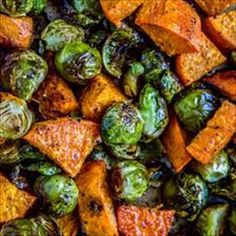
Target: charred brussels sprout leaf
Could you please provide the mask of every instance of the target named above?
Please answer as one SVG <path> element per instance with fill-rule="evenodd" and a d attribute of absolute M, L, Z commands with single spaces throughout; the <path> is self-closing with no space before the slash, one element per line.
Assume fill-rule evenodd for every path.
<path fill-rule="evenodd" d="M 20 161 L 19 148 L 20 150 L 20 141 L 7 140 L 6 142 L 1 145 L 0 146 L 0 163 L 5 164 L 9 164 L 16 163 Z"/>
<path fill-rule="evenodd" d="M 38 177 L 35 183 L 34 187 L 35 193 L 37 193 L 43 200 L 48 208 L 49 213 L 57 217 L 63 216 L 72 212 L 76 206 L 77 202 L 78 194 L 78 190 L 74 181 L 74 180 L 66 176 L 60 175 L 54 175 L 52 176 L 42 176 Z"/>
<path fill-rule="evenodd" d="M 224 232 L 226 219 L 228 208 L 228 204 L 217 204 L 219 205 L 214 205 L 207 208 L 202 211 L 198 218 L 196 224 L 196 228 L 199 236 L 221 236 L 225 235 Z"/>
<path fill-rule="evenodd" d="M 39 14 L 43 11 L 46 6 L 47 2 L 47 0 L 33 0 L 33 6 L 30 13 L 34 14 L 35 15 Z"/>
<path fill-rule="evenodd" d="M 141 138 L 143 126 L 143 120 L 139 111 L 135 106 L 128 102 L 122 102 L 120 103 L 115 103 L 110 107 L 107 110 L 105 114 L 102 119 L 101 126 L 101 133 L 103 141 L 108 145 L 125 144 L 136 144 L 139 140 Z"/>
<path fill-rule="evenodd" d="M 235 235 L 236 235 L 236 207 L 232 207 L 228 220 L 229 222 L 229 227 L 231 232 Z"/>
<path fill-rule="evenodd" d="M 129 70 L 127 72 L 124 76 L 123 86 L 124 88 L 125 94 L 130 97 L 135 97 L 138 95 L 140 83 L 139 79 L 140 77 L 144 72 L 144 68 L 142 64 L 138 62 L 133 62 L 130 66 Z"/>
<path fill-rule="evenodd" d="M 0 118 L 1 116 L 0 123 L 0 137 L 8 139 L 16 139 L 20 138 L 26 134 L 26 133 L 29 129 L 31 125 L 33 120 L 33 116 L 24 100 L 18 98 L 9 94 L 5 93 L 0 93 Z"/>
<path fill-rule="evenodd" d="M 87 39 L 88 44 L 92 47 L 98 48 L 100 49 L 104 43 L 107 37 L 108 36 L 106 31 L 104 30 L 99 30 L 90 34 L 88 40 Z"/>
<path fill-rule="evenodd" d="M 202 128 L 218 106 L 218 101 L 216 97 L 212 94 L 210 90 L 206 89 L 194 89 L 186 92 L 174 105 L 176 113 L 177 113 L 178 117 L 188 131 L 197 132 Z"/>
<path fill-rule="evenodd" d="M 27 144 L 23 144 L 20 148 L 20 156 L 21 156 L 23 160 L 36 160 L 34 161 L 44 160 L 46 158 L 44 154 L 41 153 L 38 149 L 34 147 L 29 144 L 25 143 Z"/>
<path fill-rule="evenodd" d="M 182 173 L 177 176 L 173 177 L 165 183 L 163 192 L 163 196 L 168 206 L 175 209 L 178 216 L 183 218 L 187 217 L 189 221 L 195 220 L 197 216 L 206 204 L 208 197 L 208 189 L 205 183 L 198 175 L 186 173 Z"/>
<path fill-rule="evenodd" d="M 142 196 L 147 189 L 148 187 L 148 174 L 147 170 L 145 166 L 136 161 L 124 161 L 119 163 L 114 167 L 114 168 L 112 172 L 112 185 L 114 189 L 116 196 L 120 199 L 126 200 L 131 202 Z"/>
<path fill-rule="evenodd" d="M 102 64 L 100 54 L 98 50 L 91 47 L 85 43 L 79 42 L 71 42 L 66 45 L 63 49 L 56 54 L 55 64 L 60 74 L 67 80 L 74 83 L 81 84 L 87 84 L 88 80 L 94 77 L 100 73 Z"/>
<path fill-rule="evenodd" d="M 34 0 L 0 0 L 0 12 L 4 13 L 12 17 L 15 17 L 24 16 L 31 11 L 31 10 L 33 6 Z"/>
<path fill-rule="evenodd" d="M 144 121 L 144 126 L 143 130 L 144 140 L 148 140 L 149 141 L 158 137 L 159 137 L 166 127 L 169 121 L 167 108 L 165 100 L 161 97 L 158 91 L 152 85 L 148 84 L 146 84 L 141 91 L 139 99 L 139 109 L 141 114 Z"/>
<path fill-rule="evenodd" d="M 52 51 L 57 51 L 61 49 L 68 43 L 75 41 L 82 41 L 84 38 L 84 33 L 83 29 L 78 26 L 77 27 L 69 24 L 65 22 L 65 21 L 61 19 L 56 19 L 58 20 L 53 21 L 47 25 L 45 29 L 43 30 L 41 34 L 41 38 L 45 44 L 46 45 L 46 49 Z"/>
<path fill-rule="evenodd" d="M 25 51 L 20 51 L 14 52 L 10 54 L 5 58 L 5 62 L 1 69 L 1 75 L 3 83 L 3 87 L 10 90 L 17 96 L 25 100 L 29 100 L 32 96 L 32 95 L 38 88 L 45 78 L 48 71 L 48 67 L 46 61 L 38 55 L 32 50 L 27 50 Z"/>
<path fill-rule="evenodd" d="M 204 180 L 208 182 L 216 182 L 225 177 L 228 175 L 230 167 L 227 153 L 223 150 L 216 155 L 211 163 L 207 164 L 202 164 L 198 162 L 194 162 L 192 166 L 193 170 L 197 173 L 200 174 L 203 179 Z"/>

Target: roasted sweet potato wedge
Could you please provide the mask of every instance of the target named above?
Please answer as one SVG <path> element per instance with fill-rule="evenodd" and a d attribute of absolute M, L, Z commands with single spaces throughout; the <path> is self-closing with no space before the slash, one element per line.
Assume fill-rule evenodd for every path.
<path fill-rule="evenodd" d="M 118 236 L 118 234 L 114 211 L 113 212 L 113 207 L 108 185 L 106 181 L 107 175 L 106 164 L 102 161 L 93 161 L 85 163 L 81 171 L 77 177 L 76 176 L 76 181 L 80 194 L 78 201 L 79 214 L 81 221 L 82 225 L 82 229 L 87 236 L 93 236 L 97 235 L 102 236 Z"/>
<path fill-rule="evenodd" d="M 41 152 L 45 154 L 59 165 L 66 172 L 72 177 L 76 176 L 80 170 L 86 158 L 92 150 L 95 145 L 100 142 L 100 138 L 99 125 L 93 122 L 84 120 L 79 121 L 68 118 L 59 118 L 55 120 L 51 120 L 40 122 L 35 123 L 31 129 L 23 138 L 32 145 L 38 148 Z"/>
<path fill-rule="evenodd" d="M 204 164 L 211 162 L 213 157 L 220 151 L 224 148 L 233 136 L 236 130 L 236 105 L 228 101 L 224 101 L 221 106 L 216 112 L 211 120 L 209 120 L 206 127 L 195 137 L 187 148 L 187 151 L 198 161 Z"/>
<path fill-rule="evenodd" d="M 189 4 L 182 0 L 172 1 L 174 0 L 150 0 L 145 2 L 138 13 L 135 23 L 140 26 L 151 38 L 159 47 L 169 55 L 173 55 L 185 53 L 191 53 L 199 51 L 199 42 L 201 34 L 201 22 L 199 17 L 193 8 Z"/>
<path fill-rule="evenodd" d="M 25 191 L 23 191 L 19 189 L 13 184 L 1 173 L 0 174 L 0 224 L 17 218 L 24 217 L 27 212 L 32 206 L 36 200 L 36 197 L 32 195 Z"/>
<path fill-rule="evenodd" d="M 33 27 L 33 22 L 31 18 L 29 17 L 24 17 L 14 18 L 7 16 L 3 14 L 0 14 L 0 45 L 7 48 L 26 48 L 30 47 L 32 41 Z"/>

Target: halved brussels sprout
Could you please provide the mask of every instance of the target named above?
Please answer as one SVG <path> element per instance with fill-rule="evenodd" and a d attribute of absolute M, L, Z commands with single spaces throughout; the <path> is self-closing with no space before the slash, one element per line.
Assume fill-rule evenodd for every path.
<path fill-rule="evenodd" d="M 222 150 L 214 157 L 212 162 L 208 164 L 202 164 L 198 162 L 194 162 L 192 166 L 192 169 L 202 177 L 203 179 L 204 180 L 208 182 L 216 182 L 225 177 L 228 175 L 230 168 L 229 161 L 227 153 L 223 150 Z"/>
<path fill-rule="evenodd" d="M 145 166 L 136 161 L 132 161 L 131 160 L 127 161 L 124 161 L 117 164 L 114 168 L 112 172 L 112 186 L 115 192 L 116 197 L 131 202 L 142 196 L 147 189 L 148 187 L 148 172 Z"/>
<path fill-rule="evenodd" d="M 4 144 L 0 145 L 0 163 L 5 164 L 9 164 L 16 163 L 20 161 L 19 148 L 20 150 L 20 141 L 7 140 Z"/>
<path fill-rule="evenodd" d="M 135 97 L 138 95 L 140 83 L 139 78 L 139 76 L 143 74 L 144 72 L 144 68 L 142 64 L 138 62 L 133 62 L 130 66 L 129 70 L 127 72 L 124 76 L 123 86 L 124 88 L 125 94 L 130 97 Z"/>
<path fill-rule="evenodd" d="M 31 126 L 33 120 L 33 116 L 24 100 L 21 99 L 11 95 L 12 94 L 4 93 L 0 93 L 0 118 L 1 116 L 0 123 L 0 136 L 1 138 L 12 139 L 16 139 L 20 138 L 25 135 Z"/>
<path fill-rule="evenodd" d="M 226 218 L 228 210 L 228 204 L 217 204 L 219 205 L 214 205 L 207 208 L 202 211 L 197 220 L 196 224 L 196 228 L 199 236 L 221 236 L 225 235 L 225 231 L 224 233 L 226 222 Z"/>
<path fill-rule="evenodd" d="M 197 132 L 202 129 L 206 122 L 210 117 L 218 106 L 218 102 L 217 98 L 213 95 L 211 91 L 207 89 L 191 89 L 186 92 L 174 105 L 176 113 L 177 113 L 178 117 L 188 131 Z"/>
<path fill-rule="evenodd" d="M 10 90 L 17 96 L 25 100 L 29 100 L 34 92 L 38 89 L 39 85 L 42 83 L 46 76 L 48 71 L 48 67 L 46 61 L 38 55 L 32 50 L 27 50 L 23 51 L 17 51 L 10 54 L 5 58 L 5 62 L 1 69 L 1 76 L 4 88 Z"/>
<path fill-rule="evenodd" d="M 77 42 L 72 42 L 65 45 L 65 47 L 56 54 L 55 63 L 56 67 L 61 75 L 67 80 L 74 83 L 80 84 L 87 84 L 88 80 L 94 77 L 100 73 L 102 65 L 100 53 L 97 49 L 91 47 L 85 43 L 80 42 L 76 41 Z"/>
<path fill-rule="evenodd" d="M 230 212 L 229 219 L 228 217 L 230 231 L 235 235 L 236 235 L 236 207 L 232 207 L 231 211 Z"/>
<path fill-rule="evenodd" d="M 126 144 L 136 144 L 140 139 L 142 134 L 143 124 L 143 120 L 139 111 L 136 107 L 129 102 L 121 102 L 119 103 L 115 103 L 107 109 L 105 114 L 102 119 L 101 126 L 101 135 L 103 140 L 107 145 Z"/>
<path fill-rule="evenodd" d="M 105 41 L 108 36 L 107 32 L 104 30 L 97 30 L 99 31 L 91 32 L 91 34 L 89 36 L 88 40 L 87 38 L 87 42 L 91 47 L 98 48 L 100 50 L 102 47 Z"/>
<path fill-rule="evenodd" d="M 168 206 L 176 210 L 177 216 L 185 218 L 186 216 L 189 221 L 195 220 L 197 216 L 206 204 L 208 197 L 208 189 L 204 181 L 199 176 L 195 174 L 186 173 L 182 173 L 177 176 L 174 176 L 169 180 L 165 183 L 163 191 L 163 196 Z"/>
<path fill-rule="evenodd" d="M 4 13 L 12 17 L 15 17 L 24 16 L 31 11 L 31 10 L 33 6 L 34 0 L 0 0 L 0 12 Z"/>
<path fill-rule="evenodd" d="M 161 97 L 157 89 L 155 88 L 150 84 L 146 84 L 141 91 L 139 99 L 139 109 L 141 114 L 144 121 L 144 123 L 143 134 L 145 142 L 147 140 L 149 141 L 156 138 L 160 136 L 160 135 L 164 130 L 168 124 L 169 120 L 167 108 L 165 100 Z"/>
<path fill-rule="evenodd" d="M 30 13 L 35 14 L 33 15 L 39 14 L 43 11 L 46 6 L 47 2 L 47 0 L 33 0 L 33 6 L 30 12 Z"/>
<path fill-rule="evenodd" d="M 39 195 L 43 200 L 46 206 L 47 206 L 48 212 L 57 217 L 60 217 L 68 214 L 72 212 L 76 206 L 77 204 L 77 200 L 79 192 L 78 191 L 76 184 L 73 179 L 63 175 L 60 175 L 56 174 L 58 175 L 48 176 L 41 176 L 37 178 L 35 183 L 34 185 L 34 189 L 35 193 Z"/>
<path fill-rule="evenodd" d="M 77 27 L 69 24 L 65 22 L 65 21 L 61 19 L 57 19 L 57 20 L 50 22 L 44 29 L 41 34 L 41 39 L 45 44 L 46 49 L 52 51 L 57 51 L 61 49 L 67 44 L 71 42 L 78 41 L 82 41 L 84 38 L 84 33 L 83 29 L 78 26 Z"/>

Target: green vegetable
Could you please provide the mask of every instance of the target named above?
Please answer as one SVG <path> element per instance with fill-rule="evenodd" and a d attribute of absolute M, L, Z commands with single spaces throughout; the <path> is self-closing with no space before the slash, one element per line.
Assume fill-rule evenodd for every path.
<path fill-rule="evenodd" d="M 24 100 L 21 99 L 6 93 L 0 93 L 0 118 L 1 116 L 0 123 L 0 137 L 8 139 L 16 139 L 20 138 L 25 135 L 31 126 L 33 120 L 33 116 Z"/>
<path fill-rule="evenodd" d="M 199 216 L 196 223 L 196 228 L 199 236 L 224 236 L 225 234 L 225 225 L 226 217 L 228 209 L 228 204 L 217 204 L 219 205 L 214 205 L 207 208 L 203 210 L 201 214 Z"/>
<path fill-rule="evenodd" d="M 35 15 L 39 14 L 43 11 L 47 4 L 47 0 L 33 0 L 33 6 L 30 13 L 34 14 Z"/>
<path fill-rule="evenodd" d="M 70 42 L 56 54 L 55 63 L 56 67 L 61 75 L 67 80 L 74 83 L 80 84 L 87 84 L 88 80 L 94 77 L 100 73 L 102 64 L 100 55 L 98 50 L 91 47 L 85 43 L 79 42 Z"/>
<path fill-rule="evenodd" d="M 1 76 L 4 88 L 13 92 L 17 96 L 25 100 L 29 100 L 34 92 L 38 89 L 39 85 L 42 83 L 46 76 L 48 71 L 48 67 L 46 61 L 38 55 L 32 50 L 27 50 L 23 51 L 17 51 L 10 54 L 5 58 L 5 62 L 1 68 Z"/>
<path fill-rule="evenodd" d="M 229 219 L 228 217 L 230 231 L 235 235 L 236 235 L 236 207 L 232 207 L 231 211 L 230 212 Z"/>
<path fill-rule="evenodd" d="M 57 51 L 61 49 L 67 44 L 76 41 L 82 41 L 84 38 L 84 32 L 82 28 L 71 25 L 67 23 L 63 20 L 61 19 L 57 19 L 57 20 L 50 22 L 44 29 L 41 34 L 41 38 L 45 44 L 46 49 L 52 51 Z"/>
<path fill-rule="evenodd" d="M 218 101 L 216 97 L 212 94 L 210 90 L 206 89 L 191 89 L 193 90 L 188 90 L 174 105 L 176 113 L 177 113 L 178 117 L 188 131 L 197 132 L 203 128 L 206 123 L 206 122 L 211 116 L 214 112 L 217 107 L 218 103 Z"/>
<path fill-rule="evenodd" d="M 22 160 L 34 160 L 36 161 L 45 160 L 45 155 L 41 153 L 38 149 L 34 147 L 29 144 L 25 143 L 27 144 L 23 144 L 20 148 L 20 152 L 19 153 L 21 157 Z"/>
<path fill-rule="evenodd" d="M 114 190 L 116 197 L 131 202 L 142 196 L 147 189 L 148 187 L 148 173 L 146 167 L 138 162 L 129 160 L 130 161 L 124 161 L 117 164 L 114 168 L 112 172 L 112 186 Z"/>
<path fill-rule="evenodd" d="M 33 9 L 34 0 L 0 0 L 0 12 L 4 13 L 12 17 L 15 17 L 24 16 L 31 11 L 32 7 Z"/>
<path fill-rule="evenodd" d="M 7 140 L 4 144 L 0 145 L 0 163 L 3 164 L 7 164 L 16 163 L 20 161 L 19 149 L 20 147 L 20 141 Z"/>
<path fill-rule="evenodd" d="M 77 205 L 78 191 L 76 184 L 73 179 L 70 178 L 66 176 L 60 175 L 56 174 L 58 175 L 48 176 L 41 176 L 37 178 L 35 183 L 34 186 L 34 190 L 43 200 L 46 206 L 47 206 L 48 212 L 57 217 L 60 217 L 68 214 L 72 212 L 76 206 Z"/>
<path fill-rule="evenodd" d="M 186 173 L 182 173 L 177 176 L 174 176 L 165 183 L 163 192 L 163 196 L 167 204 L 171 208 L 175 208 L 177 216 L 185 218 L 186 216 L 190 222 L 191 221 L 195 220 L 197 216 L 206 204 L 208 197 L 208 189 L 205 183 L 198 175 Z"/>
<path fill-rule="evenodd" d="M 211 183 L 214 182 L 216 182 L 225 177 L 228 175 L 230 167 L 227 153 L 223 150 L 222 150 L 214 157 L 212 162 L 208 164 L 202 164 L 198 162 L 194 162 L 192 166 L 193 170 L 197 173 L 200 174 L 203 179 L 204 180 Z"/>
<path fill-rule="evenodd" d="M 141 114 L 144 121 L 144 125 L 143 132 L 144 140 L 149 140 L 149 141 L 158 137 L 159 137 L 166 127 L 169 121 L 167 107 L 164 99 L 160 96 L 158 91 L 151 85 L 150 84 L 146 84 L 141 91 L 139 99 L 139 109 Z"/>
<path fill-rule="evenodd" d="M 236 65 L 236 51 L 235 50 L 231 52 L 231 60 L 232 64 Z"/>
<path fill-rule="evenodd" d="M 95 32 L 92 32 L 89 36 L 88 41 L 87 39 L 88 44 L 92 47 L 98 48 L 100 49 L 103 45 L 108 35 L 106 31 L 104 30 L 99 30 Z"/>
<path fill-rule="evenodd" d="M 133 62 L 130 66 L 129 70 L 127 72 L 124 76 L 123 86 L 124 88 L 125 94 L 130 97 L 135 97 L 137 96 L 139 91 L 140 83 L 139 79 L 140 77 L 144 72 L 144 68 L 142 64 L 138 62 Z"/>
<path fill-rule="evenodd" d="M 122 102 L 118 103 L 115 103 L 107 109 L 105 114 L 102 119 L 101 126 L 101 135 L 103 140 L 107 145 L 126 144 L 136 144 L 140 139 L 142 134 L 143 124 L 143 120 L 139 111 L 135 106 L 128 102 Z"/>

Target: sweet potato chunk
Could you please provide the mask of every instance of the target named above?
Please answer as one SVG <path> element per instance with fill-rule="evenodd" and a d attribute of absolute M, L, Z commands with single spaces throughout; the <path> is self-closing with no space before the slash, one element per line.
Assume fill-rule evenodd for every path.
<path fill-rule="evenodd" d="M 179 55 L 176 60 L 176 71 L 179 76 L 179 77 L 183 84 L 187 86 L 194 82 L 198 80 L 208 72 L 224 62 L 226 59 L 214 44 L 202 33 L 201 39 L 200 42 L 200 51 L 197 53 L 191 53 Z"/>
<path fill-rule="evenodd" d="M 175 168 L 176 172 L 180 172 L 183 168 L 186 164 L 187 165 L 192 158 L 186 149 L 187 143 L 187 139 L 185 131 L 183 130 L 178 121 L 176 116 L 173 114 L 171 114 L 169 124 L 162 136 L 162 141 L 167 153 L 168 158 L 173 166 Z"/>
<path fill-rule="evenodd" d="M 219 15 L 215 17 L 210 17 L 205 20 L 204 24 L 205 32 L 208 36 L 216 45 L 219 48 L 223 51 L 226 52 L 236 49 L 236 10 L 230 12 Z"/>
<path fill-rule="evenodd" d="M 206 82 L 214 86 L 224 95 L 231 100 L 236 102 L 236 72 L 235 70 L 231 70 L 233 71 L 220 72 L 213 75 L 204 79 Z"/>
<path fill-rule="evenodd" d="M 113 83 L 112 81 L 108 79 L 105 75 L 98 75 L 97 77 L 92 80 L 88 87 L 84 90 L 82 95 L 80 99 L 80 108 L 83 118 L 89 119 L 97 121 L 100 119 L 104 112 L 112 103 L 124 101 L 126 98 Z"/>
<path fill-rule="evenodd" d="M 51 120 L 40 122 L 35 123 L 29 132 L 23 138 L 32 145 L 38 148 L 41 152 L 45 154 L 59 165 L 66 172 L 72 177 L 75 177 L 79 172 L 82 165 L 86 158 L 92 150 L 95 145 L 100 142 L 99 125 L 93 122 L 88 121 L 84 120 L 78 121 L 68 118 L 59 118 L 55 120 Z"/>
<path fill-rule="evenodd" d="M 1 45 L 7 48 L 26 48 L 30 47 L 32 41 L 33 27 L 33 22 L 31 18 L 27 17 L 13 18 L 0 13 L 0 45 Z"/>
<path fill-rule="evenodd" d="M 195 0 L 195 1 L 204 12 L 211 16 L 213 16 L 217 15 L 221 13 L 226 9 L 235 4 L 235 0 Z"/>
<path fill-rule="evenodd" d="M 217 110 L 212 119 L 208 121 L 207 126 L 193 139 L 191 143 L 187 148 L 187 150 L 195 159 L 204 164 L 211 162 L 214 155 L 215 155 L 224 148 L 233 136 L 236 130 L 236 105 L 228 101 L 224 101 L 221 107 Z"/>
<path fill-rule="evenodd" d="M 47 78 L 42 84 L 34 96 L 39 103 L 39 105 L 40 111 L 45 118 L 53 118 L 65 116 L 78 107 L 78 104 L 74 95 L 72 91 L 69 87 L 58 74 L 54 73 L 50 73 Z"/>
<path fill-rule="evenodd" d="M 100 3 L 104 13 L 107 18 L 114 24 L 118 27 L 122 26 L 121 25 L 122 20 L 123 20 L 134 12 L 144 1 L 145 0 L 128 0 L 130 1 L 124 0 L 115 0 L 117 1 L 111 0 L 100 0 Z"/>
<path fill-rule="evenodd" d="M 0 173 L 0 223 L 3 223 L 17 218 L 24 217 L 26 213 L 36 200 L 36 197 L 26 192 L 19 189 L 13 184 L 4 176 Z"/>
<path fill-rule="evenodd" d="M 94 161 L 85 163 L 81 171 L 77 177 L 76 176 L 76 181 L 80 194 L 78 201 L 79 213 L 82 225 L 82 229 L 87 236 L 101 235 L 102 236 L 116 236 L 118 235 L 115 217 L 113 209 L 112 201 L 109 193 L 109 189 L 108 185 L 106 181 L 107 175 L 106 166 L 105 162 L 101 161 Z"/>
<path fill-rule="evenodd" d="M 136 19 L 136 24 L 140 26 L 151 38 L 159 47 L 169 55 L 173 55 L 185 53 L 191 53 L 199 51 L 199 42 L 201 34 L 201 24 L 200 19 L 196 12 L 189 4 L 182 0 L 175 1 L 171 0 L 150 0 L 144 3 Z"/>
<path fill-rule="evenodd" d="M 158 208 L 154 208 L 142 207 L 131 205 L 122 205 L 118 207 L 116 213 L 117 219 L 118 229 L 121 235 L 128 236 L 167 236 L 172 224 L 174 217 L 175 212 L 172 210 L 161 210 Z"/>

